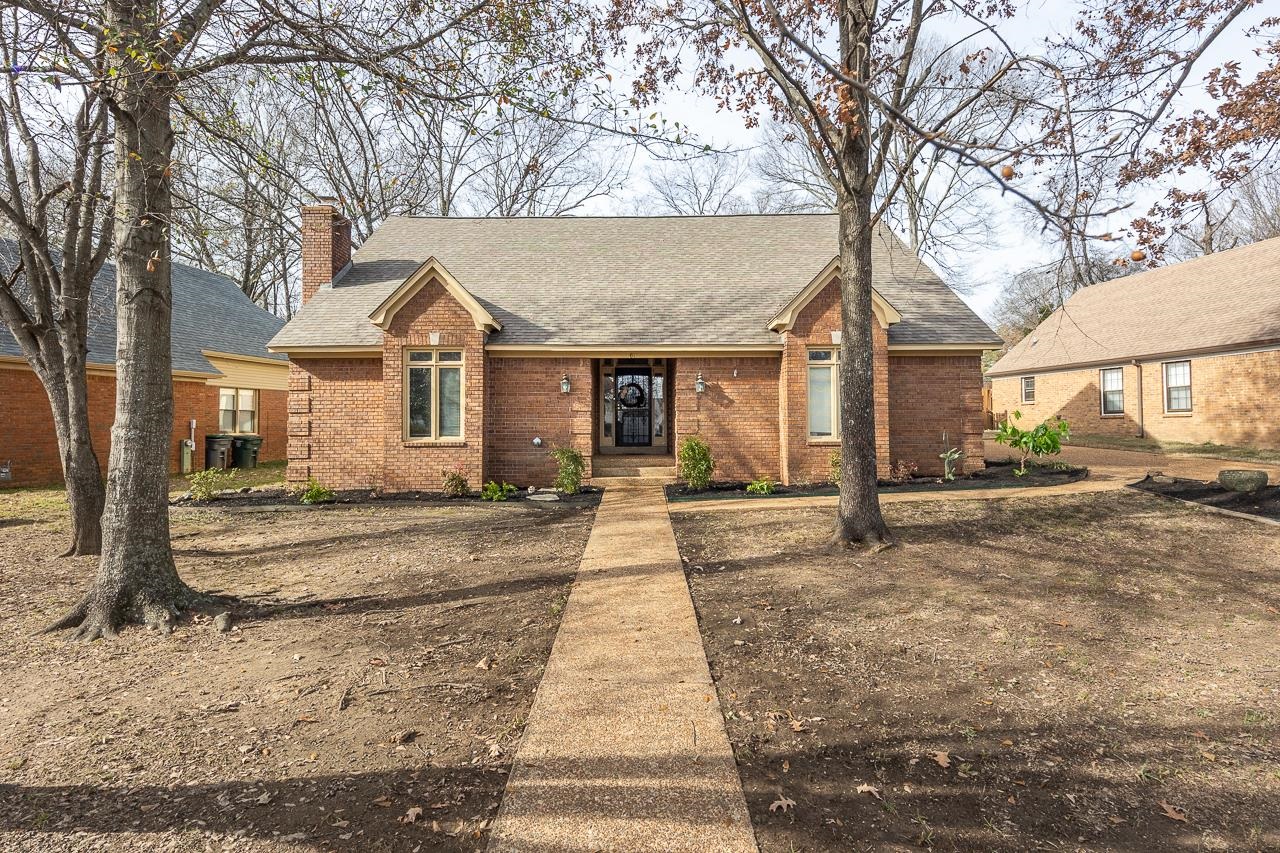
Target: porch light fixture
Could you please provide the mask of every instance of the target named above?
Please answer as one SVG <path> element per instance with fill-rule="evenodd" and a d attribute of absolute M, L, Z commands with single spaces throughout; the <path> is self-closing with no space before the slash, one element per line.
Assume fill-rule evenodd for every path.
<path fill-rule="evenodd" d="M 706 390 L 706 383 L 701 372 L 698 372 L 695 379 L 694 389 L 697 394 L 703 394 Z"/>
<path fill-rule="evenodd" d="M 570 393 L 571 387 L 570 379 L 565 372 L 560 381 L 560 388 L 562 393 L 566 394 Z"/>

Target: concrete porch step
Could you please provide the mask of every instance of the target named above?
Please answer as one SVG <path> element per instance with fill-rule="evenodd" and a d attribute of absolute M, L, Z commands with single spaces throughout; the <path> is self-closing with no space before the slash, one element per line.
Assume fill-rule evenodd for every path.
<path fill-rule="evenodd" d="M 668 482 L 675 479 L 676 468 L 674 458 L 669 456 L 608 456 L 598 455 L 593 457 L 592 464 L 593 480 L 622 478 L 639 479 L 647 481 Z"/>

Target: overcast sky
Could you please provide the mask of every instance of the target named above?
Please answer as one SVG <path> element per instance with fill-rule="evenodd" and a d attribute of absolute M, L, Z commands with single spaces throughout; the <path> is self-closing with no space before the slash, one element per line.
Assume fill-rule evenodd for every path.
<path fill-rule="evenodd" d="M 1050 260 L 1050 253 L 1026 215 L 1018 210 L 1012 199 L 990 190 L 991 243 L 962 263 L 971 290 L 960 295 L 981 315 L 987 319 L 1005 282 L 1016 272 Z M 746 129 L 740 114 L 718 111 L 712 99 L 689 94 L 668 96 L 661 110 L 663 117 L 687 124 L 699 137 L 719 148 L 752 149 L 761 143 L 760 132 Z M 1073 4 L 1059 0 L 1041 0 L 1024 4 L 1020 16 L 1000 30 L 1012 44 L 1031 50 L 1059 28 L 1071 26 Z M 1263 64 L 1254 54 L 1255 44 L 1243 36 L 1243 29 L 1265 17 L 1264 9 L 1255 9 L 1245 22 L 1233 28 L 1233 34 L 1220 40 L 1193 76 L 1197 84 L 1187 87 L 1180 102 L 1186 106 L 1209 105 L 1210 101 L 1198 81 L 1207 70 L 1229 58 L 1242 62 L 1246 79 Z M 641 152 L 621 198 L 598 200 L 582 212 L 603 214 L 629 212 L 635 196 L 645 191 L 647 157 Z M 1154 188 L 1134 192 L 1134 209 L 1109 225 L 1117 229 L 1148 208 L 1149 204 L 1164 191 Z"/>

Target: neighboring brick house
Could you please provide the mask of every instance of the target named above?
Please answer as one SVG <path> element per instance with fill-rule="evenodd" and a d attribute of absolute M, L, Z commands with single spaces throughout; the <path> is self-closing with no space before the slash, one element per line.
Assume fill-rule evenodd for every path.
<path fill-rule="evenodd" d="M 1095 285 L 1079 291 L 989 369 L 995 417 L 1021 411 L 1024 422 L 1039 422 L 1052 417 L 1064 417 L 1076 435 L 1134 436 L 1174 442 L 1210 443 L 1280 449 L 1280 242 L 1277 238 Z"/>
<path fill-rule="evenodd" d="M 265 350 L 267 341 L 282 328 L 284 321 L 254 304 L 230 278 L 180 264 L 174 264 L 172 335 L 174 410 L 169 462 L 171 470 L 179 470 L 182 440 L 195 436 L 195 468 L 203 468 L 204 436 L 210 433 L 259 434 L 263 439 L 259 458 L 264 461 L 285 459 L 288 359 Z M 50 484 L 62 481 L 62 470 L 48 397 L 9 332 L 0 326 L 0 469 L 8 467 L 9 479 L 0 479 L 0 487 Z M 116 343 L 115 268 L 108 262 L 92 285 L 88 345 L 90 418 L 94 445 L 105 475 L 115 410 L 115 363 Z M 1 252 L 0 261 L 12 253 Z"/>
<path fill-rule="evenodd" d="M 684 436 L 699 435 L 711 445 L 718 479 L 773 477 L 785 482 L 825 482 L 838 441 L 838 371 L 840 316 L 834 215 L 685 217 L 391 218 L 351 257 L 349 223 L 330 205 L 303 209 L 303 308 L 269 345 L 290 357 L 289 480 L 315 479 L 334 488 L 438 489 L 445 470 L 460 468 L 473 485 L 495 478 L 521 485 L 549 485 L 556 469 L 547 452 L 562 445 L 577 448 L 591 462 L 613 454 L 672 454 Z M 969 470 L 983 467 L 980 354 L 999 340 L 934 273 L 886 231 L 875 236 L 875 365 L 878 465 L 884 474 L 895 460 L 910 459 L 923 471 L 941 471 L 938 455 L 950 446 L 963 448 Z"/>

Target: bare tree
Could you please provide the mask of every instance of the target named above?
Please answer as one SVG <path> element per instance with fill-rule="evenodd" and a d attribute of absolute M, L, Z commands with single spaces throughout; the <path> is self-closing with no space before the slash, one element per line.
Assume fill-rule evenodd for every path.
<path fill-rule="evenodd" d="M 44 82 L 31 87 L 18 70 L 29 66 L 55 42 L 48 24 L 7 11 L 0 14 L 0 58 L 7 69 L 0 105 L 0 155 L 3 159 L 5 193 L 0 198 L 0 220 L 14 239 L 0 244 L 0 316 L 48 396 L 71 513 L 72 540 L 64 556 L 99 554 L 104 493 L 101 468 L 91 440 L 86 367 L 93 281 L 108 257 L 111 235 L 106 221 L 111 202 L 104 188 L 104 172 L 111 167 L 105 151 L 110 135 L 105 101 L 90 88 L 61 94 Z"/>
<path fill-rule="evenodd" d="M 657 163 L 646 170 L 650 189 L 634 202 L 637 211 L 644 214 L 706 215 L 746 213 L 753 211 L 748 195 L 742 191 L 742 185 L 749 175 L 746 164 L 739 155 L 729 152 L 715 152 L 702 156 Z"/>
<path fill-rule="evenodd" d="M 1239 183 L 1212 197 L 1204 197 L 1192 213 L 1173 225 L 1167 255 L 1176 260 L 1184 260 L 1280 236 L 1280 173 L 1262 167 Z"/>
<path fill-rule="evenodd" d="M 831 170 L 828 164 L 817 157 L 812 147 L 794 130 L 777 121 L 770 121 L 764 131 L 764 141 L 753 158 L 753 169 L 764 185 L 760 195 L 767 199 L 764 206 L 773 211 L 785 213 L 835 212 L 836 192 L 831 180 Z"/>
<path fill-rule="evenodd" d="M 200 80 L 216 72 L 256 66 L 294 67 L 317 62 L 370 70 L 394 96 L 454 97 L 455 83 L 467 79 L 467 69 L 435 51 L 443 42 L 474 55 L 504 55 L 512 92 L 532 78 L 554 89 L 552 73 L 572 75 L 579 69 L 572 59 L 582 42 L 564 31 L 575 18 L 564 6 L 438 0 L 394 10 L 370 4 L 344 8 L 339 18 L 328 7 L 294 2 L 228 4 L 198 0 L 171 6 L 158 0 L 14 0 L 24 17 L 44 23 L 57 37 L 57 49 L 22 73 L 57 76 L 99 96 L 112 116 L 115 135 L 114 240 L 117 281 L 117 400 L 103 524 L 103 551 L 97 576 L 86 596 L 49 629 L 76 628 L 76 636 L 87 640 L 112 635 L 131 619 L 167 631 L 179 609 L 206 600 L 178 577 L 169 543 L 168 463 L 173 404 L 170 346 L 172 189 L 175 104 L 182 104 Z"/>

